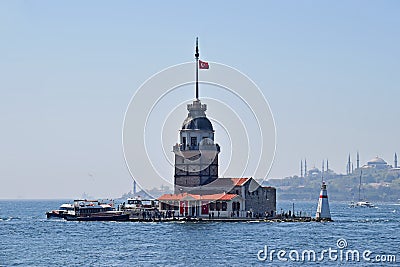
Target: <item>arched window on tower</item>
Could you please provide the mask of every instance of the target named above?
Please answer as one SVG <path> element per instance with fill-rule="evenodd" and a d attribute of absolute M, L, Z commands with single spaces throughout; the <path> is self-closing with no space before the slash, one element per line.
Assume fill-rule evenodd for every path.
<path fill-rule="evenodd" d="M 186 137 L 183 137 L 182 140 L 183 149 L 187 148 L 186 147 Z"/>
<path fill-rule="evenodd" d="M 197 137 L 191 137 L 191 145 L 192 147 L 196 147 L 197 145 Z"/>

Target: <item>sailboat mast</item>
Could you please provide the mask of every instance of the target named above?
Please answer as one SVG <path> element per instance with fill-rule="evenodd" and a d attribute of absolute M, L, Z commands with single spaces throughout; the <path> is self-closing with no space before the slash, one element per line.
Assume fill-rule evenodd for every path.
<path fill-rule="evenodd" d="M 361 201 L 361 187 L 362 179 L 361 181 L 362 177 L 362 169 L 360 173 L 359 189 L 359 201 Z"/>

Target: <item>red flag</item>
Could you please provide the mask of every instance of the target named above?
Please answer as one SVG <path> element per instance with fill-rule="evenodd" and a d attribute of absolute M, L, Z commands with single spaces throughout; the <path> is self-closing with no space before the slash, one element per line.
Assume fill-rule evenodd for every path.
<path fill-rule="evenodd" d="M 202 69 L 209 69 L 209 65 L 208 62 L 206 62 L 199 60 L 199 68 Z"/>

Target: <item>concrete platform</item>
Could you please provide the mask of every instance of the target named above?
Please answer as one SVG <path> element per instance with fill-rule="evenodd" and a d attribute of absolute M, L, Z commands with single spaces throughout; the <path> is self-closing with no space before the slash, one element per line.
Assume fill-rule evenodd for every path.
<path fill-rule="evenodd" d="M 202 218 L 184 217 L 176 218 L 158 218 L 150 219 L 134 218 L 130 218 L 129 221 L 134 222 L 306 222 L 317 221 L 313 218 L 309 217 L 291 217 L 287 218 L 283 217 L 282 218 L 278 217 L 274 218 L 221 218 Z"/>

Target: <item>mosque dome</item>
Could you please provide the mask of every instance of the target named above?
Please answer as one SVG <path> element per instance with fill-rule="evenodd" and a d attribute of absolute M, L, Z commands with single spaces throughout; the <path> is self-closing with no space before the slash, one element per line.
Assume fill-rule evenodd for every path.
<path fill-rule="evenodd" d="M 386 161 L 381 158 L 377 156 L 366 163 L 369 165 L 375 165 L 379 164 L 386 165 L 387 163 Z"/>
<path fill-rule="evenodd" d="M 212 124 L 208 118 L 204 117 L 199 117 L 193 118 L 189 116 L 190 117 L 187 117 L 183 123 L 182 128 L 182 130 L 196 130 L 211 131 L 213 132 L 214 130 Z"/>

